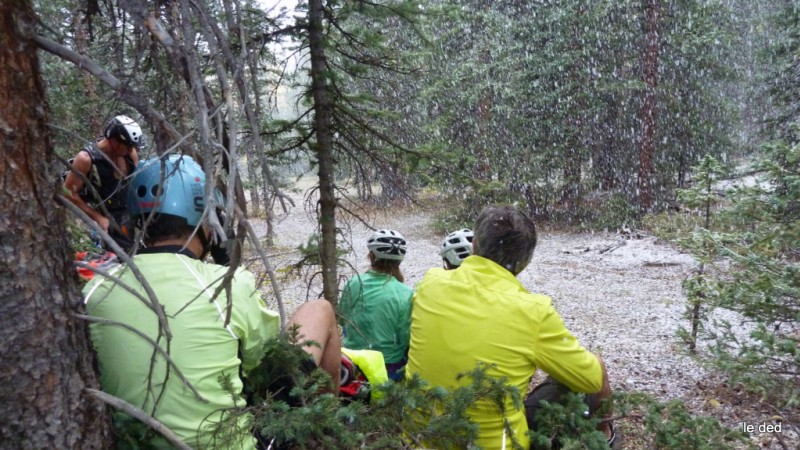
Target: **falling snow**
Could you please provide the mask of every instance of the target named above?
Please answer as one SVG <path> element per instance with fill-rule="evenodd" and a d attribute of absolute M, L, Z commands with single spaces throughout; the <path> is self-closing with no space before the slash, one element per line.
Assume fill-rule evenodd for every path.
<path fill-rule="evenodd" d="M 635 230 L 624 233 L 588 233 L 572 234 L 540 229 L 540 238 L 531 265 L 520 274 L 519 279 L 528 290 L 549 295 L 566 325 L 588 349 L 602 356 L 606 362 L 613 390 L 638 391 L 650 394 L 663 401 L 675 398 L 681 399 L 697 414 L 715 416 L 729 427 L 736 427 L 741 420 L 764 421 L 764 416 L 747 417 L 745 413 L 715 394 L 725 381 L 722 376 L 705 368 L 689 355 L 676 333 L 680 326 L 688 326 L 683 317 L 686 299 L 681 289 L 681 282 L 696 269 L 696 263 L 691 256 L 656 238 Z M 432 212 L 417 208 L 385 212 L 373 212 L 370 218 L 375 228 L 390 228 L 401 232 L 409 241 L 409 252 L 401 266 L 409 286 L 417 284 L 429 268 L 441 266 L 438 250 L 442 237 L 432 231 Z M 276 228 L 278 245 L 270 252 L 278 255 L 272 262 L 279 271 L 295 261 L 298 254 L 291 251 L 305 241 L 315 228 L 315 219 L 298 206 L 288 214 L 280 216 Z M 352 269 L 341 270 L 340 277 L 348 277 L 369 267 L 364 243 L 371 231 L 359 223 L 351 223 L 344 237 L 356 243 L 356 251 L 345 256 Z M 296 278 L 284 281 L 281 288 L 289 311 L 308 298 L 314 298 L 322 291 L 319 285 L 308 292 L 306 283 Z M 718 318 L 737 322 L 737 318 L 730 314 L 719 314 Z M 261 223 L 256 227 L 262 234 L 266 227 Z M 304 204 L 298 194 L 296 205 Z"/>

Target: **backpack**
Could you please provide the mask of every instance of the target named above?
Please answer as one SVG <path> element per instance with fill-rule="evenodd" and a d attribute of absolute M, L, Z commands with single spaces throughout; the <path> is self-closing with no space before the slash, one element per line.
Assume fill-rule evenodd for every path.
<path fill-rule="evenodd" d="M 88 179 L 89 183 L 95 186 L 100 186 L 101 184 L 100 176 L 97 169 L 95 162 L 104 158 L 94 142 L 90 145 L 80 150 L 82 151 L 86 151 L 90 156 L 92 164 L 89 173 L 83 175 Z M 82 187 L 78 194 L 83 201 L 90 205 L 97 202 L 92 194 L 92 190 L 85 181 Z M 76 157 L 68 158 L 68 163 L 70 167 L 62 172 L 61 177 L 62 183 L 65 181 L 68 173 L 73 172 L 72 166 Z"/>

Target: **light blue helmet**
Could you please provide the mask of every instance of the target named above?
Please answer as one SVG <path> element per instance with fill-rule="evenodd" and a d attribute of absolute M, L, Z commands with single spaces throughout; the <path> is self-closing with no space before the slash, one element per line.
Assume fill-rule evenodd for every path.
<path fill-rule="evenodd" d="M 168 214 L 184 218 L 189 226 L 195 226 L 200 223 L 206 206 L 205 195 L 205 174 L 202 168 L 192 157 L 185 155 L 170 155 L 167 159 L 153 158 L 140 162 L 128 190 L 128 206 L 130 215 L 136 217 L 148 214 L 153 211 L 163 214 Z"/>

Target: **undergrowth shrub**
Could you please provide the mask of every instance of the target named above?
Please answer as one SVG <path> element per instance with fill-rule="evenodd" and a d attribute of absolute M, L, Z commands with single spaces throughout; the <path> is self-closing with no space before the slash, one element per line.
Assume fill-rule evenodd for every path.
<path fill-rule="evenodd" d="M 506 189 L 495 183 L 489 183 L 483 189 L 465 191 L 460 194 L 448 196 L 440 201 L 440 206 L 434 215 L 433 222 L 433 228 L 435 232 L 443 236 L 455 230 L 463 228 L 473 228 L 476 219 L 483 208 L 493 204 L 510 204 L 514 202 L 514 198 Z"/>
<path fill-rule="evenodd" d="M 457 229 L 467 227 L 471 228 L 481 210 L 486 206 L 494 204 L 504 204 L 515 205 L 528 214 L 537 222 L 569 229 L 586 230 L 616 230 L 624 225 L 635 226 L 639 225 L 638 208 L 622 193 L 603 193 L 584 197 L 570 206 L 559 205 L 552 198 L 547 205 L 536 203 L 537 198 L 526 198 L 508 190 L 489 183 L 483 190 L 473 192 L 463 193 L 458 196 L 450 196 L 442 200 L 434 216 L 433 227 L 436 232 L 443 235 Z"/>
<path fill-rule="evenodd" d="M 506 380 L 487 376 L 487 367 L 478 365 L 472 372 L 459 375 L 471 379 L 469 385 L 450 391 L 430 386 L 417 377 L 398 383 L 391 382 L 373 387 L 381 393 L 380 398 L 369 403 L 344 399 L 322 391 L 329 386 L 329 377 L 321 370 L 304 371 L 299 368 L 309 357 L 296 342 L 296 332 L 290 332 L 287 336 L 271 341 L 260 366 L 248 376 L 245 392 L 236 393 L 227 377 L 219 380 L 240 407 L 227 411 L 215 428 L 214 437 L 218 445 L 225 446 L 248 437 L 250 430 L 256 430 L 265 447 L 269 444 L 274 450 L 317 449 L 474 449 L 479 428 L 467 416 L 468 408 L 480 399 L 497 406 L 499 417 L 508 397 L 518 408 L 522 401 L 520 393 L 506 385 Z M 747 443 L 747 436 L 737 429 L 727 429 L 714 418 L 692 416 L 682 402 L 675 400 L 663 404 L 647 394 L 615 394 L 616 428 L 620 440 L 644 442 L 644 447 L 659 450 L 741 450 Z M 585 416 L 586 406 L 578 394 L 566 394 L 562 403 L 544 404 L 538 414 L 536 430 L 529 431 L 532 450 L 607 450 L 606 436 L 596 430 L 598 419 Z M 145 450 L 168 447 L 162 437 L 138 421 L 117 413 L 125 419 L 114 421 L 118 450 Z M 639 421 L 642 425 L 639 431 L 624 432 L 635 428 L 623 425 L 626 421 Z M 521 449 L 515 439 L 507 448 Z M 247 431 L 241 428 L 241 418 L 246 417 Z"/>
<path fill-rule="evenodd" d="M 646 215 L 642 220 L 642 228 L 662 240 L 675 243 L 682 237 L 689 235 L 702 221 L 699 217 L 684 212 L 668 211 L 655 214 Z"/>
<path fill-rule="evenodd" d="M 625 225 L 632 227 L 639 225 L 639 210 L 635 203 L 629 200 L 623 192 L 603 192 L 597 194 L 585 196 L 579 204 L 576 210 L 564 211 L 563 214 L 569 216 L 560 220 L 556 217 L 557 223 L 571 223 L 582 230 L 612 231 L 620 228 Z"/>
<path fill-rule="evenodd" d="M 775 411 L 787 418 L 800 419 L 800 292 L 800 176 L 800 144 L 778 141 L 763 145 L 764 158 L 754 166 L 757 176 L 752 185 L 730 189 L 724 194 L 731 202 L 715 214 L 715 220 L 721 225 L 713 230 L 698 228 L 691 236 L 695 244 L 695 254 L 700 264 L 715 264 L 726 269 L 712 277 L 707 274 L 702 293 L 704 303 L 713 308 L 722 308 L 733 312 L 738 319 L 703 324 L 704 338 L 711 342 L 712 364 L 726 373 L 732 383 L 740 383 L 751 392 L 761 394 Z M 701 320 L 708 323 L 708 315 Z"/>
<path fill-rule="evenodd" d="M 615 408 L 619 414 L 632 420 L 637 419 L 645 426 L 636 439 L 642 443 L 641 448 L 660 450 L 677 450 L 682 449 L 705 450 L 729 450 L 746 448 L 753 450 L 757 447 L 749 442 L 747 435 L 739 428 L 726 428 L 715 418 L 692 415 L 683 401 L 675 399 L 663 403 L 649 395 L 641 393 L 615 395 Z"/>
<path fill-rule="evenodd" d="M 328 393 L 320 394 L 320 389 L 328 385 L 329 379 L 319 368 L 305 374 L 300 368 L 302 363 L 308 356 L 289 336 L 271 341 L 262 363 L 248 378 L 250 389 L 250 406 L 232 414 L 252 414 L 256 430 L 280 448 L 373 449 L 402 448 L 418 448 L 422 444 L 436 448 L 468 448 L 477 436 L 477 427 L 468 420 L 466 410 L 478 399 L 502 399 L 511 394 L 505 385 L 485 376 L 485 367 L 466 375 L 473 379 L 472 385 L 449 392 L 440 388 L 431 388 L 417 377 L 400 383 L 390 383 L 372 388 L 380 391 L 380 398 L 368 404 L 357 401 L 351 402 Z"/>
<path fill-rule="evenodd" d="M 562 396 L 559 403 L 553 403 L 542 401 L 535 417 L 536 425 L 534 430 L 528 430 L 531 442 L 531 450 L 547 450 L 552 448 L 571 449 L 603 450 L 608 448 L 606 435 L 596 430 L 598 419 L 588 417 L 588 408 L 580 394 L 569 393 Z"/>

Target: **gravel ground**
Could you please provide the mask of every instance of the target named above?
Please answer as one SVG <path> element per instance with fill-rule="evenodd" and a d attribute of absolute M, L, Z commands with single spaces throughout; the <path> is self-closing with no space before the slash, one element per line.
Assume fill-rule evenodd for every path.
<path fill-rule="evenodd" d="M 541 230 L 532 264 L 518 276 L 529 291 L 548 294 L 568 327 L 587 348 L 603 356 L 606 362 L 612 386 L 614 390 L 646 392 L 661 400 L 682 398 L 694 413 L 715 416 L 732 429 L 742 421 L 759 424 L 772 415 L 763 407 L 742 406 L 740 395 L 724 387 L 724 379 L 688 355 L 676 332 L 680 326 L 687 326 L 681 283 L 696 267 L 694 259 L 671 246 L 643 233 L 592 233 L 571 234 Z M 315 229 L 316 223 L 301 200 L 288 214 L 280 213 L 276 225 L 276 245 L 267 250 L 281 279 L 281 290 L 287 311 L 291 311 L 306 298 L 317 298 L 322 290 L 317 279 L 308 286 L 309 272 L 291 272 L 286 268 L 298 259 L 299 253 L 294 251 Z M 400 232 L 409 240 L 409 252 L 401 267 L 406 277 L 406 284 L 413 287 L 429 268 L 441 266 L 438 247 L 443 237 L 435 233 L 431 227 L 433 212 L 426 208 L 401 208 L 389 213 L 374 210 L 364 211 L 364 218 L 376 228 L 391 228 Z M 343 280 L 368 268 L 365 241 L 372 231 L 360 222 L 352 221 L 344 225 L 346 240 L 355 244 L 356 251 L 344 256 L 352 267 L 339 271 Z M 766 435 L 753 435 L 753 442 L 761 448 L 782 448 L 777 438 Z M 795 432 L 785 430 L 781 438 L 792 448 L 800 448 L 800 440 Z M 263 235 L 267 229 L 263 222 L 253 222 L 258 234 Z M 736 320 L 730 314 L 725 319 Z"/>

